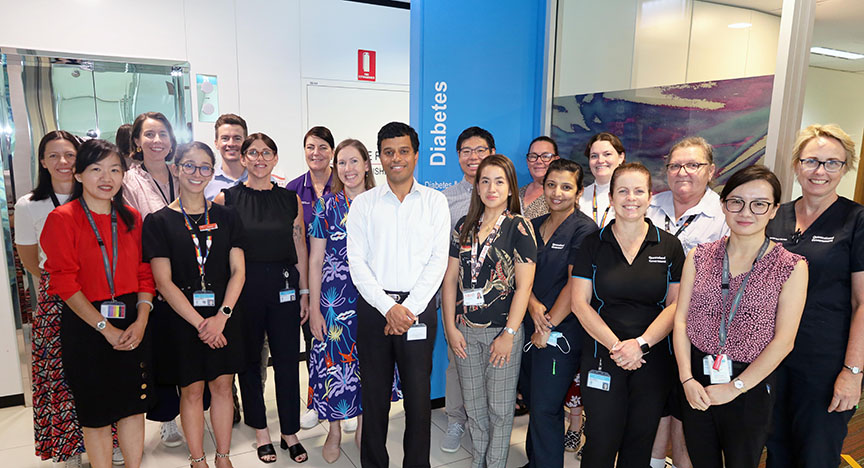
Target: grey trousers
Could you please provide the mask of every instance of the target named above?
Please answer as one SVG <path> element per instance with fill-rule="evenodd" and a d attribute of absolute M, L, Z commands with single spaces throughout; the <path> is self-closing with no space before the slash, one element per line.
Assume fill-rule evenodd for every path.
<path fill-rule="evenodd" d="M 502 367 L 494 367 L 489 363 L 490 347 L 494 339 L 503 331 L 499 328 L 472 328 L 462 325 L 457 326 L 465 338 L 467 359 L 455 358 L 468 419 L 469 430 L 473 444 L 473 457 L 472 468 L 505 468 L 510 445 L 516 395 L 516 390 L 522 353 L 523 331 L 519 330 L 514 338 L 509 362 Z"/>
<path fill-rule="evenodd" d="M 468 418 L 464 406 L 461 386 L 456 367 L 456 357 L 449 346 L 447 347 L 449 363 L 446 372 L 445 403 L 445 413 L 448 418 L 448 424 L 457 423 L 466 426 Z"/>

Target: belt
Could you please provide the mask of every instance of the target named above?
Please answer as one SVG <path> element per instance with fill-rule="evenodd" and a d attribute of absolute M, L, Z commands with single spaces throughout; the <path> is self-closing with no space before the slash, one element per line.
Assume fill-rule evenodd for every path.
<path fill-rule="evenodd" d="M 387 291 L 386 289 L 384 292 L 396 302 L 396 303 L 401 304 L 408 298 L 409 292 Z"/>

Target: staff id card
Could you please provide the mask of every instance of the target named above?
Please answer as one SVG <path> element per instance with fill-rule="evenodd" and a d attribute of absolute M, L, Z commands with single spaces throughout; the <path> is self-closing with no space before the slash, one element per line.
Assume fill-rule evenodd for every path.
<path fill-rule="evenodd" d="M 611 376 L 607 372 L 600 370 L 590 370 L 588 374 L 587 382 L 586 383 L 587 387 L 603 391 L 609 391 L 611 383 Z"/>
<path fill-rule="evenodd" d="M 710 384 L 723 384 L 731 381 L 732 369 L 732 363 L 727 354 L 723 353 L 716 356 L 706 355 L 703 359 L 703 371 L 704 375 L 710 375 Z"/>
<path fill-rule="evenodd" d="M 427 339 L 427 328 L 425 324 L 421 323 L 416 323 L 410 327 L 407 333 L 407 341 L 419 341 Z"/>
<path fill-rule="evenodd" d="M 214 291 L 204 290 L 200 290 L 193 293 L 193 307 L 216 307 L 215 295 Z"/>
<path fill-rule="evenodd" d="M 279 291 L 279 302 L 281 303 L 292 302 L 296 300 L 296 291 L 292 288 L 287 288 Z"/>
<path fill-rule="evenodd" d="M 101 304 L 100 309 L 101 314 L 104 318 L 111 319 L 125 319 L 125 313 L 126 307 L 125 303 L 117 301 L 106 301 Z"/>
<path fill-rule="evenodd" d="M 484 301 L 483 290 L 478 288 L 471 288 L 463 291 L 463 300 L 465 306 L 484 306 Z"/>

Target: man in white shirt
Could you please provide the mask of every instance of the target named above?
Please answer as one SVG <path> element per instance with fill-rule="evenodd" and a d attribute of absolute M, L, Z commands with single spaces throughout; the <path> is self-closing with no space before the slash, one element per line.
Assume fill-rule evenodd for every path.
<path fill-rule="evenodd" d="M 364 468 L 389 466 L 386 444 L 394 364 L 398 365 L 404 397 L 405 427 L 403 467 L 429 467 L 431 414 L 430 378 L 437 321 L 434 299 L 447 267 L 450 219 L 447 200 L 440 192 L 420 185 L 413 176 L 418 157 L 419 140 L 416 131 L 404 123 L 392 122 L 382 127 L 378 134 L 378 148 L 387 183 L 362 193 L 353 202 L 347 217 L 347 253 L 351 277 L 360 294 L 357 305 L 358 326 L 357 347 L 360 366 L 364 418 L 361 442 L 361 464 Z"/>

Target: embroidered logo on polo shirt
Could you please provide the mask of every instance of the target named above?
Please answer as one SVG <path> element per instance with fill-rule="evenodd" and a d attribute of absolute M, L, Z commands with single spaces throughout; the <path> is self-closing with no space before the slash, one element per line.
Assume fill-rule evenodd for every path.
<path fill-rule="evenodd" d="M 565 246 L 565 244 L 561 244 L 553 243 L 551 245 L 551 249 L 554 249 L 559 250 L 564 248 Z"/>
<path fill-rule="evenodd" d="M 815 235 L 811 237 L 811 242 L 824 243 L 830 243 L 834 242 L 834 236 L 829 237 L 819 236 L 815 236 Z"/>
<path fill-rule="evenodd" d="M 649 256 L 648 259 L 649 263 L 661 263 L 665 264 L 666 262 L 666 257 L 664 256 Z"/>

